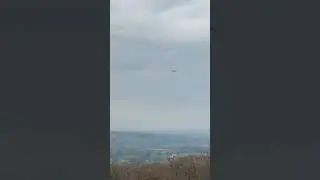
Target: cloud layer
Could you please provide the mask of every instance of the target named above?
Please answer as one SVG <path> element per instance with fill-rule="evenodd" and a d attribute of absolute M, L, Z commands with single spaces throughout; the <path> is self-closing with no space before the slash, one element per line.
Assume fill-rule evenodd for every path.
<path fill-rule="evenodd" d="M 209 0 L 161 0 L 111 0 L 111 116 L 111 129 L 140 130 L 173 130 L 208 129 L 210 125 L 209 95 L 210 85 L 210 64 L 209 55 L 210 51 L 209 32 Z M 177 69 L 178 73 L 172 73 L 171 69 Z"/>
<path fill-rule="evenodd" d="M 142 38 L 154 41 L 163 42 L 194 42 L 209 41 L 210 33 L 210 0 L 161 0 L 163 1 L 155 0 L 111 0 L 111 36 L 124 36 L 132 38 Z"/>
<path fill-rule="evenodd" d="M 204 127 L 204 123 L 194 123 L 198 120 L 209 120 L 209 107 L 191 106 L 186 106 L 180 107 L 175 105 L 165 104 L 150 104 L 146 105 L 145 103 L 136 101 L 133 102 L 128 100 L 113 100 L 111 110 L 111 119 L 126 119 L 126 123 L 119 121 L 111 121 L 111 126 L 115 129 L 138 130 L 148 131 L 152 130 L 156 131 L 169 130 L 192 130 L 190 129 L 199 130 L 205 130 L 209 129 L 209 125 Z M 122 113 L 118 113 L 121 108 Z"/>

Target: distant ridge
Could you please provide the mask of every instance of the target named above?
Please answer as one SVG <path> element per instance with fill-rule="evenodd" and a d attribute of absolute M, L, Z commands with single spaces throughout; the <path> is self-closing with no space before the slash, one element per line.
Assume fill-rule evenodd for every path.
<path fill-rule="evenodd" d="M 147 133 L 151 133 L 172 134 L 204 134 L 204 135 L 206 134 L 210 135 L 210 130 L 198 130 L 200 129 L 192 130 L 155 130 L 139 130 L 117 129 L 113 129 L 109 132 L 112 133 L 118 133 L 116 132 L 125 133 L 143 133 L 143 134 Z"/>

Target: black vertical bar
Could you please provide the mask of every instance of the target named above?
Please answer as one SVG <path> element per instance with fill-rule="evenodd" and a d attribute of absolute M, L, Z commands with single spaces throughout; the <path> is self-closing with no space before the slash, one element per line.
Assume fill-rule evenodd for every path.
<path fill-rule="evenodd" d="M 320 165 L 319 146 L 320 142 L 319 125 L 319 86 L 317 82 L 319 74 L 319 33 L 320 27 L 316 22 L 320 15 L 317 9 L 320 3 L 308 1 L 288 1 L 284 0 L 278 1 L 229 1 L 219 1 L 217 24 L 217 48 L 212 52 L 214 64 L 220 64 L 214 68 L 212 81 L 214 85 L 213 106 L 214 120 L 213 127 L 214 151 L 216 179 L 317 179 L 320 175 L 316 168 Z"/>
<path fill-rule="evenodd" d="M 108 7 L 101 4 L 95 8 L 91 0 L 87 7 L 77 4 L 72 7 L 68 4 L 63 5 L 56 2 L 51 6 L 42 7 L 38 4 L 32 7 L 25 7 L 21 4 L 16 6 L 2 6 L 0 13 L 0 84 L 0 140 L 0 179 L 86 179 L 103 179 L 107 176 L 109 168 L 109 72 L 109 31 L 108 27 L 109 19 Z"/>

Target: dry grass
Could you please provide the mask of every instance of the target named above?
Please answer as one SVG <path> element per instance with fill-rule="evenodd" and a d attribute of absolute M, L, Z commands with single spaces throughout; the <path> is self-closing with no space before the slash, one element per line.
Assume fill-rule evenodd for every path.
<path fill-rule="evenodd" d="M 144 165 L 136 164 L 137 165 L 129 164 L 120 164 L 116 165 L 116 164 L 111 165 L 111 175 L 110 180 L 210 180 L 210 157 L 206 156 L 187 156 L 189 157 L 184 157 L 173 160 L 168 160 L 169 164 L 148 164 Z"/>

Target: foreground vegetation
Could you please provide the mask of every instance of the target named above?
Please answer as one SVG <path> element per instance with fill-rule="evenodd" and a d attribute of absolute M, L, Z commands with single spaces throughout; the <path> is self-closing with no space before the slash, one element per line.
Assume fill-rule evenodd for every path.
<path fill-rule="evenodd" d="M 186 156 L 188 157 L 183 157 L 175 159 L 169 159 L 167 164 L 162 163 L 146 164 L 112 164 L 110 172 L 110 180 L 210 180 L 210 156 Z"/>

